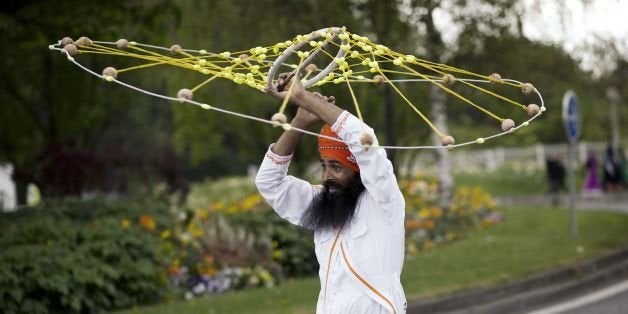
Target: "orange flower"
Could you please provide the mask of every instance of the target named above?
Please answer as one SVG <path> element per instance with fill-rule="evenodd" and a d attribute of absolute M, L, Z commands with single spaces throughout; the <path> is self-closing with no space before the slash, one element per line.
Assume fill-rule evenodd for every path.
<path fill-rule="evenodd" d="M 172 276 L 174 276 L 178 275 L 179 271 L 179 267 L 175 265 L 170 265 L 167 269 L 168 274 Z"/>
<path fill-rule="evenodd" d="M 434 221 L 430 220 L 425 220 L 423 223 L 423 227 L 426 229 L 430 230 L 434 228 L 435 226 L 435 225 Z"/>
<path fill-rule="evenodd" d="M 411 231 L 418 229 L 420 229 L 422 225 L 420 220 L 416 219 L 412 219 L 414 220 L 408 220 L 405 222 L 405 226 L 406 230 Z"/>
<path fill-rule="evenodd" d="M 149 231 L 154 231 L 156 228 L 156 223 L 153 217 L 145 214 L 145 215 L 140 216 L 139 221 L 140 226 Z"/>
<path fill-rule="evenodd" d="M 205 254 L 203 257 L 203 260 L 207 263 L 212 263 L 214 262 L 214 258 L 213 256 L 209 254 Z"/>
<path fill-rule="evenodd" d="M 432 207 L 428 210 L 430 210 L 430 213 L 431 217 L 436 218 L 441 217 L 443 212 L 441 208 L 437 207 Z"/>
<path fill-rule="evenodd" d="M 172 275 L 176 275 L 179 273 L 180 269 L 180 263 L 178 260 L 174 260 L 171 265 L 168 266 L 167 270 L 168 274 Z"/>

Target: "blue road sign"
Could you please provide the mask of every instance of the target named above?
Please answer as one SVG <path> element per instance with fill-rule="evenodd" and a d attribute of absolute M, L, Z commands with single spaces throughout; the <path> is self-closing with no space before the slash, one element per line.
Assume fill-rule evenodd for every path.
<path fill-rule="evenodd" d="M 578 139 L 580 135 L 581 129 L 581 125 L 579 107 L 577 98 L 574 92 L 569 89 L 565 94 L 563 98 L 562 109 L 562 116 L 565 127 L 567 138 L 570 143 L 575 143 Z"/>

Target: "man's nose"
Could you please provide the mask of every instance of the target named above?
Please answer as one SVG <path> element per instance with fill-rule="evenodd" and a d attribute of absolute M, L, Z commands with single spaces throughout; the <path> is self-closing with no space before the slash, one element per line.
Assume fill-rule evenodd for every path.
<path fill-rule="evenodd" d="M 333 178 L 333 175 L 331 171 L 329 170 L 331 169 L 325 169 L 323 172 L 323 178 L 321 178 L 325 181 L 326 181 Z"/>

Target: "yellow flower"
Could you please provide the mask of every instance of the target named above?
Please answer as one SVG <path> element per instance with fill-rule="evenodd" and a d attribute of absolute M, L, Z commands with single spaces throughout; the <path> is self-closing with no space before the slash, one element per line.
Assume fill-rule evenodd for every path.
<path fill-rule="evenodd" d="M 429 251 L 430 250 L 434 247 L 434 243 L 432 241 L 428 240 L 426 240 L 423 244 L 423 248 L 425 251 Z"/>
<path fill-rule="evenodd" d="M 438 207 L 431 207 L 430 209 L 430 213 L 433 218 L 437 218 L 442 216 L 442 209 Z"/>
<path fill-rule="evenodd" d="M 232 205 L 228 207 L 226 212 L 229 214 L 237 213 L 238 211 L 238 207 L 236 205 Z"/>
<path fill-rule="evenodd" d="M 429 218 L 430 214 L 430 211 L 429 210 L 424 208 L 424 209 L 419 210 L 419 217 L 424 219 Z"/>
<path fill-rule="evenodd" d="M 126 229 L 130 227 L 131 222 L 130 220 L 125 218 L 121 220 L 121 224 L 122 228 Z"/>
<path fill-rule="evenodd" d="M 255 193 L 244 199 L 241 204 L 241 208 L 244 210 L 248 210 L 252 209 L 259 204 L 262 200 L 262 198 L 260 194 Z"/>
<path fill-rule="evenodd" d="M 204 220 L 208 219 L 209 215 L 208 211 L 204 209 L 197 209 L 196 211 L 196 215 L 199 219 Z"/>
<path fill-rule="evenodd" d="M 263 282 L 267 283 L 269 282 L 273 282 L 273 278 L 271 274 L 266 270 L 262 270 L 259 274 L 259 275 Z"/>
<path fill-rule="evenodd" d="M 196 224 L 194 223 L 190 223 L 188 226 L 188 232 L 195 238 L 199 238 L 203 236 L 204 234 L 204 230 Z"/>
<path fill-rule="evenodd" d="M 452 240 L 456 239 L 457 235 L 453 232 L 449 231 L 450 232 L 447 232 L 445 237 L 447 241 L 452 241 Z"/>
<path fill-rule="evenodd" d="M 213 208 L 216 210 L 221 210 L 224 206 L 224 202 L 220 201 L 218 202 L 217 202 L 213 204 Z"/>
<path fill-rule="evenodd" d="M 406 250 L 408 254 L 414 256 L 418 254 L 418 250 L 414 242 L 410 242 L 407 244 L 407 248 Z"/>
<path fill-rule="evenodd" d="M 171 234 L 170 230 L 163 230 L 160 235 L 160 236 L 162 239 L 166 239 L 170 238 Z"/>

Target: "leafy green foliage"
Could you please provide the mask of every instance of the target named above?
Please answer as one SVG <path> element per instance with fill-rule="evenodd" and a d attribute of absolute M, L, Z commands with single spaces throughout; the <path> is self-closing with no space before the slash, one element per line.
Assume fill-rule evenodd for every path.
<path fill-rule="evenodd" d="M 142 215 L 149 213 L 157 217 L 158 224 L 167 224 L 168 207 L 161 203 L 141 201 L 135 202 L 117 202 L 102 199 L 88 202 L 72 201 L 51 203 L 36 207 L 0 215 L 0 244 L 3 249 L 0 253 L 0 306 L 4 313 L 73 313 L 98 312 L 160 301 L 170 291 L 161 264 L 159 237 L 139 228 L 127 228 L 120 222 L 125 219 L 136 220 Z"/>
<path fill-rule="evenodd" d="M 44 197 L 80 194 L 81 190 L 97 189 L 129 172 L 125 165 L 134 164 L 143 169 L 139 157 L 164 145 L 157 133 L 165 112 L 153 109 L 149 113 L 145 106 L 147 98 L 134 99 L 133 95 L 111 87 L 71 65 L 65 58 L 47 49 L 48 45 L 65 36 L 73 37 L 88 36 L 95 39 L 116 40 L 119 36 L 132 35 L 138 40 L 155 40 L 161 36 L 166 25 L 163 20 L 177 21 L 175 11 L 168 0 L 150 1 L 109 1 L 90 4 L 74 0 L 60 2 L 40 1 L 26 1 L 0 7 L 0 39 L 13 43 L 12 49 L 2 49 L 3 66 L 0 70 L 0 101 L 3 113 L 0 117 L 0 161 L 13 163 L 15 170 L 14 178 L 19 188 L 30 182 L 38 183 Z M 89 62 L 89 67 L 97 69 L 106 67 L 107 59 Z M 152 112 L 154 124 L 140 123 Z M 151 134 L 154 141 L 132 141 Z M 19 202 L 24 202 L 25 195 L 18 189 Z M 134 132 L 127 131 L 134 123 L 146 127 L 134 126 Z M 149 77 L 145 80 L 153 85 L 156 81 Z M 145 27 L 136 28 L 139 20 Z M 65 175 L 55 173 L 60 168 Z"/>
<path fill-rule="evenodd" d="M 294 277 L 307 276 L 316 274 L 318 270 L 318 265 L 314 252 L 314 244 L 311 232 L 299 228 L 289 223 L 281 218 L 265 204 L 265 208 L 252 215 L 249 213 L 242 213 L 231 215 L 229 219 L 236 223 L 260 236 L 267 234 L 273 242 L 272 259 L 281 266 L 282 275 L 289 278 Z"/>

